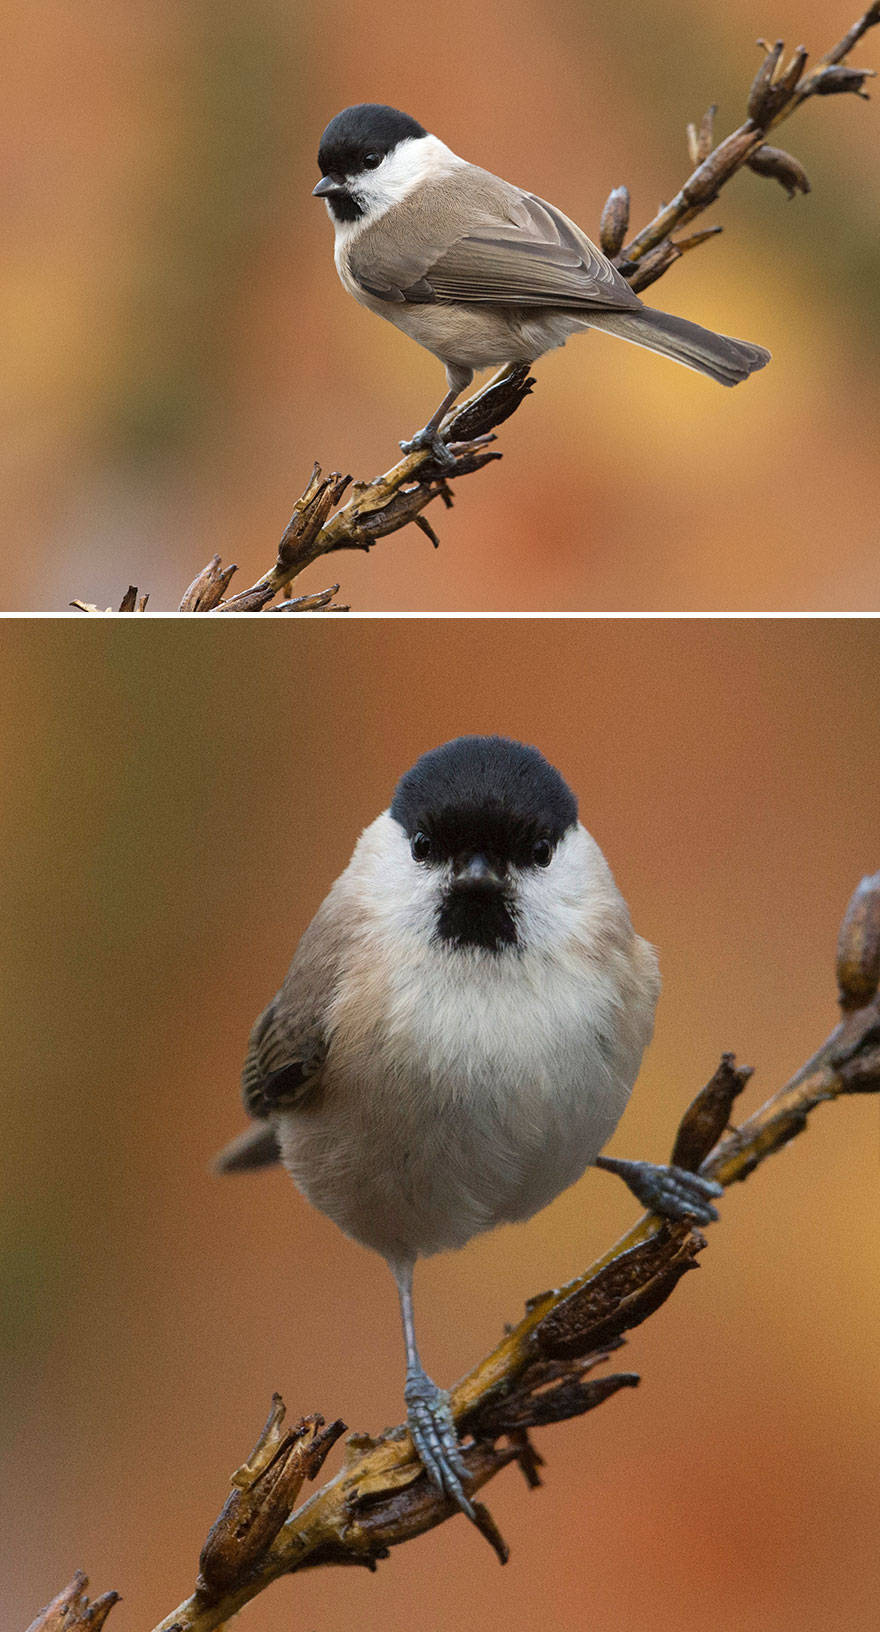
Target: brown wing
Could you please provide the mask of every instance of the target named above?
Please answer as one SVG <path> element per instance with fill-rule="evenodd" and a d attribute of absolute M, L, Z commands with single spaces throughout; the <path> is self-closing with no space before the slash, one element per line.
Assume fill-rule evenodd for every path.
<path fill-rule="evenodd" d="M 370 295 L 394 302 L 458 302 L 560 307 L 567 309 L 632 310 L 642 303 L 603 253 L 554 206 L 488 176 L 491 188 L 480 182 L 478 171 L 475 184 L 469 178 L 466 191 L 458 179 L 433 185 L 444 194 L 435 202 L 421 190 L 418 220 L 408 200 L 356 241 L 349 258 L 353 276 Z M 423 225 L 424 215 L 444 221 L 448 233 L 435 232 L 433 245 Z M 437 241 L 448 234 L 450 219 L 454 236 L 445 244 Z M 399 250 L 401 239 L 407 246 L 402 258 Z"/>
<path fill-rule="evenodd" d="M 328 1044 L 314 1017 L 304 1018 L 291 1005 L 289 989 L 293 965 L 283 987 L 254 1025 L 242 1074 L 242 1088 L 245 1110 L 263 1125 L 248 1128 L 220 1153 L 214 1163 L 215 1170 L 222 1173 L 254 1170 L 278 1162 L 281 1153 L 274 1126 L 265 1120 L 273 1110 L 288 1109 L 304 1103 L 317 1085 L 317 1076 L 326 1056 Z"/>
<path fill-rule="evenodd" d="M 273 1110 L 302 1104 L 316 1090 L 331 1041 L 327 1017 L 349 938 L 347 913 L 340 908 L 337 881 L 305 931 L 280 990 L 253 1027 L 242 1075 L 243 1103 L 251 1116 L 266 1117 Z"/>
<path fill-rule="evenodd" d="M 313 1080 L 324 1062 L 329 1044 L 321 1026 L 313 1017 L 304 1016 L 290 1009 L 292 995 L 288 988 L 289 976 L 280 992 L 255 1023 L 242 1073 L 242 1090 L 245 1107 L 249 1115 L 262 1119 L 276 1109 L 288 1109 L 304 1102 L 314 1084 Z"/>
<path fill-rule="evenodd" d="M 349 938 L 345 928 L 349 918 L 339 907 L 337 881 L 303 935 L 282 986 L 253 1026 L 242 1074 L 243 1099 L 248 1114 L 259 1120 L 270 1118 L 272 1111 L 302 1106 L 320 1090 L 321 1073 L 333 1038 L 326 1020 Z M 220 1172 L 243 1171 L 267 1165 L 281 1157 L 271 1122 L 246 1131 L 221 1153 L 215 1165 Z"/>

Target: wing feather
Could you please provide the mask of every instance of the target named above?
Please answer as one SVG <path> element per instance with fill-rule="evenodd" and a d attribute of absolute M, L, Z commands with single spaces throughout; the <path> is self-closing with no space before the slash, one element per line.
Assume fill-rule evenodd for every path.
<path fill-rule="evenodd" d="M 348 921 L 337 905 L 338 882 L 331 890 L 302 937 L 281 988 L 253 1026 L 242 1074 L 242 1090 L 245 1107 L 251 1116 L 264 1119 L 274 1111 L 302 1106 L 317 1090 L 331 1041 L 327 1018 L 347 938 L 343 926 Z"/>
<path fill-rule="evenodd" d="M 327 1054 L 328 1043 L 322 1029 L 313 1017 L 305 1016 L 289 1007 L 291 997 L 287 980 L 281 991 L 258 1019 L 251 1033 L 248 1052 L 242 1072 L 242 1090 L 245 1107 L 249 1115 L 263 1119 L 273 1110 L 292 1107 L 303 1103 Z"/>
<path fill-rule="evenodd" d="M 418 233 L 413 208 L 407 200 L 357 239 L 348 256 L 352 274 L 364 290 L 376 298 L 393 302 L 552 306 L 576 310 L 628 310 L 642 304 L 613 265 L 574 223 L 551 205 L 533 195 L 522 193 L 491 176 L 492 188 L 483 186 L 473 200 L 479 207 L 470 209 L 468 199 L 456 201 L 448 187 L 442 201 L 421 195 Z M 432 234 L 421 225 L 426 216 L 437 223 Z M 406 249 L 402 257 L 399 249 L 401 228 Z"/>
<path fill-rule="evenodd" d="M 424 274 L 437 299 L 515 305 L 556 305 L 568 308 L 600 307 L 604 309 L 630 308 L 639 303 L 627 284 L 603 254 L 553 207 L 530 197 L 527 224 L 492 225 L 464 235 Z"/>

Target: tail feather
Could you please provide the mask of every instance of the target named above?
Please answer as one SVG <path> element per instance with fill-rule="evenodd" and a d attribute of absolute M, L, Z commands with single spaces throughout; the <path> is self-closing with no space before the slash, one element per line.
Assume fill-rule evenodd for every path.
<path fill-rule="evenodd" d="M 254 1170 L 277 1162 L 280 1158 L 280 1149 L 272 1126 L 264 1121 L 248 1128 L 234 1140 L 217 1156 L 213 1165 L 216 1172 L 223 1173 Z"/>
<path fill-rule="evenodd" d="M 765 348 L 716 333 L 687 320 L 652 308 L 645 307 L 637 311 L 613 312 L 590 315 L 590 326 L 601 329 L 666 356 L 708 376 L 725 386 L 734 386 L 770 361 L 770 354 Z"/>

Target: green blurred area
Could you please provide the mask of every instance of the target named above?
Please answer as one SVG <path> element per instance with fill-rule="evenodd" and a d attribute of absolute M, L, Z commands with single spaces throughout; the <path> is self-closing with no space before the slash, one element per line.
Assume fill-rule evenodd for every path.
<path fill-rule="evenodd" d="M 612 1152 L 662 1160 L 681 1110 L 727 1048 L 757 1068 L 742 1109 L 751 1111 L 818 1045 L 835 1021 L 834 950 L 840 915 L 859 876 L 878 867 L 880 628 L 869 622 L 330 621 L 291 628 L 280 618 L 263 625 L 7 624 L 0 652 L 2 1028 L 6 1081 L 0 1107 L 0 1232 L 3 1627 L 20 1630 L 79 1565 L 96 1591 L 119 1589 L 118 1628 L 152 1626 L 191 1590 L 199 1547 L 278 1387 L 294 1417 L 315 1409 L 372 1432 L 401 1416 L 402 1358 L 393 1285 L 385 1267 L 309 1208 L 282 1173 L 219 1181 L 210 1158 L 243 1125 L 237 1076 L 248 1032 L 360 829 L 387 804 L 396 778 L 422 750 L 463 730 L 500 730 L 537 743 L 568 777 L 629 901 L 637 928 L 658 946 L 664 982 L 656 1034 Z M 642 1372 L 642 1388 L 537 1441 L 547 1460 L 545 1489 L 527 1494 L 513 1470 L 491 1485 L 489 1503 L 514 1552 L 501 1574 L 477 1534 L 458 1521 L 397 1552 L 378 1572 L 329 1570 L 278 1585 L 247 1612 L 253 1632 L 345 1625 L 582 1629 L 586 1611 L 596 1632 L 679 1632 L 710 1606 L 717 1631 L 816 1632 L 869 1625 L 878 1587 L 876 1546 L 877 1106 L 856 1097 L 817 1113 L 807 1133 L 723 1201 L 723 1220 L 668 1308 L 631 1335 L 621 1366 Z M 421 1267 L 416 1295 L 426 1364 L 451 1382 L 517 1318 L 526 1297 L 577 1272 L 622 1234 L 635 1214 L 623 1186 L 592 1173 L 526 1226 L 501 1231 Z"/>
<path fill-rule="evenodd" d="M 683 127 L 716 100 L 721 134 L 740 122 L 763 30 L 823 52 L 852 20 L 847 10 L 780 0 L 772 14 L 748 1 L 653 0 L 649 6 L 490 4 L 469 13 L 440 0 L 428 14 L 412 0 L 378 14 L 342 0 L 293 8 L 276 0 L 188 0 L 174 8 L 140 0 L 124 8 L 15 0 L 4 13 L 8 71 L 0 118 L 8 215 L 0 284 L 9 347 L 2 398 L 6 445 L 0 471 L 11 547 L 0 575 L 0 608 L 60 609 L 74 596 L 114 604 L 133 581 L 169 610 L 215 547 L 251 580 L 264 569 L 314 459 L 366 478 L 392 463 L 398 438 L 423 421 L 443 384 L 438 363 L 351 302 L 337 284 L 326 212 L 311 196 L 318 136 L 328 118 L 349 100 L 386 99 L 409 108 L 456 149 L 557 202 L 593 233 L 610 186 L 629 184 L 636 226 L 682 183 L 688 166 Z M 407 537 L 333 564 L 355 606 L 374 609 L 865 608 L 876 606 L 878 211 L 877 109 L 850 96 L 819 100 L 779 131 L 811 175 L 813 193 L 789 204 L 776 184 L 745 173 L 709 213 L 725 231 L 651 289 L 648 300 L 771 346 L 774 368 L 733 394 L 604 337 L 581 340 L 539 364 L 537 396 L 503 435 L 506 465 L 467 485 L 435 556 Z M 837 526 L 842 495 L 855 496 L 845 537 Z M 321 587 L 329 575 L 317 564 L 303 587 Z M 872 35 L 853 60 L 872 61 Z"/>
<path fill-rule="evenodd" d="M 104 419 L 96 432 L 112 458 L 157 459 L 174 452 L 196 456 L 199 444 L 223 431 L 222 402 L 235 385 L 224 338 L 246 293 L 260 247 L 282 202 L 283 156 L 282 104 L 297 101 L 281 83 L 280 67 L 266 20 L 237 2 L 183 6 L 181 39 L 175 42 L 180 77 L 169 113 L 168 141 L 141 225 L 143 259 L 134 267 L 113 376 L 108 380 Z M 295 49 L 298 35 L 293 14 L 287 42 Z"/>

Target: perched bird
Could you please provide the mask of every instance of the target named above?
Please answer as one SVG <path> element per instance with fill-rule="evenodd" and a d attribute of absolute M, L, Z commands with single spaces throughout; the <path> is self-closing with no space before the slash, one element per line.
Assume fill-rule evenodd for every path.
<path fill-rule="evenodd" d="M 439 432 L 444 418 L 477 369 L 534 360 L 585 328 L 601 329 L 665 355 L 731 387 L 768 362 L 770 352 L 645 306 L 601 250 L 556 207 L 460 158 L 414 119 L 389 106 L 359 103 L 334 116 L 322 135 L 317 159 L 323 177 L 312 191 L 325 201 L 336 231 L 335 262 L 342 284 L 359 302 L 396 325 L 444 362 L 449 391 L 422 430 L 403 449 L 430 448 L 443 466 L 454 463 Z"/>
<path fill-rule="evenodd" d="M 407 1423 L 429 1478 L 473 1519 L 468 1480 L 446 1394 L 422 1370 L 414 1333 L 411 1283 L 418 1258 L 462 1246 L 478 1232 L 531 1217 L 593 1164 L 619 1173 L 645 1205 L 674 1217 L 713 1218 L 718 1184 L 682 1170 L 599 1156 L 621 1117 L 651 1034 L 659 985 L 656 953 L 632 929 L 629 912 L 599 847 L 578 820 L 577 802 L 564 779 L 535 748 L 499 737 L 465 736 L 428 752 L 400 779 L 389 807 L 361 834 L 352 857 L 303 935 L 284 983 L 253 1028 L 243 1074 L 244 1105 L 258 1123 L 221 1154 L 217 1166 L 228 1173 L 281 1160 L 303 1193 L 347 1234 L 385 1257 L 398 1285 L 405 1341 Z"/>

